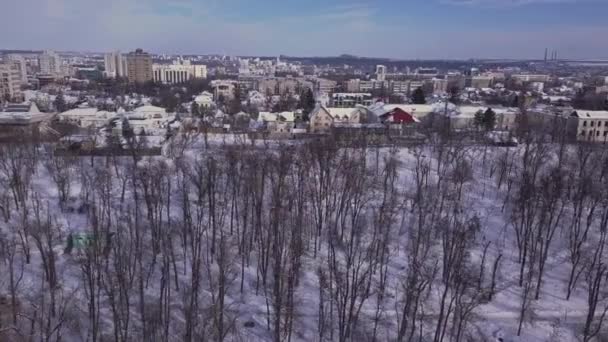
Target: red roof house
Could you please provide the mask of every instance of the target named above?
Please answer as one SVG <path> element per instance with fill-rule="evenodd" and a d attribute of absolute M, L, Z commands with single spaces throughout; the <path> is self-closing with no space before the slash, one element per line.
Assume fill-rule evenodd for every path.
<path fill-rule="evenodd" d="M 380 116 L 383 123 L 405 124 L 409 124 L 421 122 L 411 114 L 397 107 L 390 111 Z"/>

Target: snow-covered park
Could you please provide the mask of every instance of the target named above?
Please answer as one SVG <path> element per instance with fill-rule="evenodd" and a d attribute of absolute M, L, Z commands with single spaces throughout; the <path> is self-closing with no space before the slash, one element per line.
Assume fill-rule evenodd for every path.
<path fill-rule="evenodd" d="M 606 235 L 608 226 L 608 155 L 605 149 L 583 145 L 561 145 L 525 141 L 515 148 L 462 144 L 455 140 L 431 139 L 427 145 L 409 148 L 339 148 L 330 141 L 256 144 L 236 139 L 209 144 L 172 138 L 159 157 L 54 157 L 52 146 L 0 145 L 0 341 L 545 341 L 604 341 L 608 336 L 604 316 L 608 308 Z"/>

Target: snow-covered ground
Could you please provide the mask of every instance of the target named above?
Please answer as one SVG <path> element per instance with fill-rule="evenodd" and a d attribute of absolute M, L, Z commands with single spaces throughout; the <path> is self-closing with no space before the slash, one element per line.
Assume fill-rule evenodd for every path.
<path fill-rule="evenodd" d="M 472 172 L 464 178 L 460 200 L 455 200 L 455 159 L 440 167 L 438 147 L 368 149 L 362 162 L 360 150 L 313 151 L 300 144 L 248 140 L 246 136 L 209 135 L 207 144 L 199 138 L 185 145 L 165 146 L 162 157 L 146 157 L 135 165 L 130 157 L 71 159 L 67 162 L 56 162 L 41 148 L 33 164 L 15 159 L 32 157 L 17 147 L 3 147 L 0 168 L 0 207 L 5 214 L 0 219 L 0 275 L 0 296 L 11 298 L 10 255 L 14 255 L 12 269 L 18 279 L 23 264 L 23 275 L 14 288 L 19 305 L 16 325 L 12 323 L 11 305 L 0 306 L 0 336 L 31 336 L 42 336 L 51 341 L 145 341 L 219 340 L 234 341 L 274 341 L 276 308 L 281 306 L 280 341 L 309 341 L 397 341 L 409 277 L 412 273 L 411 255 L 412 231 L 418 222 L 416 202 L 416 172 L 429 166 L 427 197 L 447 190 L 446 203 L 431 203 L 437 216 L 427 222 L 431 238 L 424 263 L 438 267 L 427 290 L 423 292 L 417 312 L 414 341 L 441 341 L 434 336 L 445 286 L 442 279 L 446 218 L 479 219 L 479 229 L 468 245 L 463 261 L 478 277 L 484 249 L 487 244 L 481 290 L 489 290 L 493 263 L 502 254 L 497 272 L 494 298 L 475 304 L 461 341 L 580 341 L 588 310 L 586 278 L 582 275 L 570 299 L 566 300 L 570 268 L 567 236 L 573 210 L 569 203 L 549 248 L 539 299 L 530 301 L 520 336 L 516 336 L 521 315 L 523 288 L 519 286 L 520 262 L 512 215 L 524 146 L 514 148 L 469 146 L 459 152 Z M 105 243 L 64 254 L 68 234 L 95 234 L 100 241 L 105 241 L 104 231 L 116 232 L 106 254 Z M 51 291 L 44 265 L 51 245 L 56 265 L 57 287 Z M 390 160 L 396 161 L 394 192 L 387 200 L 393 204 L 382 206 Z M 498 188 L 500 161 L 508 150 L 515 166 Z M 193 278 L 197 249 L 200 253 L 197 305 L 192 306 Z M 450 329 L 458 302 L 450 305 L 443 341 L 457 341 Z M 379 225 L 373 219 L 389 206 L 394 217 Z M 60 206 L 60 183 L 69 183 L 68 201 Z M 341 332 L 341 318 L 348 311 L 351 315 L 350 332 Z M 195 310 L 192 336 L 186 336 L 188 310 Z M 438 170 L 446 170 L 445 184 L 437 188 Z M 52 315 L 49 303 L 54 292 L 58 312 Z M 320 206 L 328 209 L 318 232 Z M 586 246 L 594 246 L 596 220 Z M 467 283 L 471 290 L 462 299 L 475 298 L 476 287 Z M 26 189 L 28 193 L 24 199 L 14 192 Z M 568 157 L 575 161 L 578 152 L 573 148 Z M 386 275 L 386 287 L 381 291 L 383 269 Z M 92 209 L 77 210 L 82 203 L 88 203 Z M 146 332 L 140 316 L 143 310 L 146 316 Z M 352 286 L 351 280 L 356 278 L 362 286 Z M 349 224 L 358 207 L 360 215 Z M 25 262 L 28 247 L 32 261 Z M 336 217 L 341 204 L 344 216 Z M 606 304 L 600 301 L 598 316 Z M 40 221 L 34 215 L 39 205 Z M 386 259 L 377 259 L 384 249 Z"/>

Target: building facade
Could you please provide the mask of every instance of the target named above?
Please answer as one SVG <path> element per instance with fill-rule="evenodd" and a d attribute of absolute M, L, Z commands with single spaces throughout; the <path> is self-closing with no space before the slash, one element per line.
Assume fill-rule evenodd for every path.
<path fill-rule="evenodd" d="M 207 69 L 205 65 L 193 65 L 188 61 L 174 61 L 174 63 L 169 65 L 165 64 L 153 64 L 153 77 L 155 82 L 166 84 L 173 84 L 184 83 L 192 79 L 199 79 L 207 77 Z"/>
<path fill-rule="evenodd" d="M 62 70 L 62 62 L 60 56 L 53 51 L 49 50 L 45 51 L 39 56 L 38 61 L 41 74 L 60 75 Z"/>
<path fill-rule="evenodd" d="M 493 79 L 491 77 L 481 76 L 475 76 L 471 78 L 470 85 L 471 87 L 476 89 L 489 88 L 491 85 Z"/>
<path fill-rule="evenodd" d="M 22 85 L 23 84 L 27 84 L 28 82 L 27 67 L 27 63 L 25 59 L 22 55 L 15 54 L 11 54 L 9 55 L 8 56 L 8 60 L 13 63 L 17 65 L 19 72 Z"/>
<path fill-rule="evenodd" d="M 215 80 L 210 83 L 214 91 L 213 95 L 215 100 L 219 100 L 221 98 L 225 100 L 233 99 L 234 95 L 235 89 L 237 82 L 230 80 Z"/>
<path fill-rule="evenodd" d="M 381 82 L 385 81 L 386 79 L 387 67 L 383 65 L 377 65 L 376 68 L 376 79 Z"/>
<path fill-rule="evenodd" d="M 13 102 L 19 102 L 23 100 L 23 95 L 21 89 L 22 81 L 20 72 L 18 64 L 8 61 L 9 62 L 0 63 L 0 102 L 8 101 Z"/>
<path fill-rule="evenodd" d="M 310 131 L 313 133 L 325 133 L 330 131 L 334 121 L 333 117 L 325 107 L 319 106 L 311 113 L 310 120 Z"/>
<path fill-rule="evenodd" d="M 126 58 L 127 62 L 127 73 L 129 82 L 140 83 L 144 83 L 153 80 L 152 63 L 152 59 L 150 55 L 141 49 L 137 49 L 137 50 L 128 54 Z"/>
<path fill-rule="evenodd" d="M 128 77 L 127 66 L 127 61 L 120 51 L 116 51 L 114 52 L 108 53 L 104 55 L 105 76 L 110 78 L 121 77 Z"/>
<path fill-rule="evenodd" d="M 347 108 L 354 107 L 358 105 L 368 106 L 372 104 L 372 95 L 369 93 L 333 93 L 332 96 L 331 103 L 333 107 L 343 108 Z"/>
<path fill-rule="evenodd" d="M 576 140 L 590 142 L 599 142 L 606 143 L 608 140 L 608 111 L 596 111 L 578 110 L 573 112 L 569 120 L 569 121 L 573 123 L 576 128 Z"/>

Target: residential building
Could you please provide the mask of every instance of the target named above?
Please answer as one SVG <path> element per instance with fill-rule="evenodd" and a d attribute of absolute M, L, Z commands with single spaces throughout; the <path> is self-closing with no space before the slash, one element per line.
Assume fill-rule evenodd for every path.
<path fill-rule="evenodd" d="M 382 65 L 377 65 L 376 68 L 376 80 L 383 82 L 386 80 L 387 68 L 386 66 Z"/>
<path fill-rule="evenodd" d="M 351 79 L 347 81 L 346 86 L 346 91 L 355 93 L 356 92 L 360 92 L 360 84 L 361 80 L 359 79 Z"/>
<path fill-rule="evenodd" d="M 549 81 L 549 75 L 539 74 L 515 74 L 511 76 L 512 78 L 519 82 L 545 82 Z"/>
<path fill-rule="evenodd" d="M 528 87 L 529 89 L 529 90 L 537 92 L 543 92 L 544 90 L 544 85 L 546 85 L 542 82 L 531 82 Z"/>
<path fill-rule="evenodd" d="M 373 99 L 371 93 L 333 93 L 332 96 L 331 103 L 333 107 L 343 108 L 347 108 L 354 107 L 358 105 L 368 106 L 372 104 Z"/>
<path fill-rule="evenodd" d="M 483 76 L 475 76 L 471 78 L 471 82 L 470 87 L 476 89 L 489 88 L 491 84 L 493 79 L 491 77 Z"/>
<path fill-rule="evenodd" d="M 420 68 L 416 69 L 416 75 L 423 77 L 432 77 L 430 78 L 437 76 L 439 72 L 438 71 L 436 68 Z"/>
<path fill-rule="evenodd" d="M 378 124 L 381 121 L 376 113 L 366 107 L 358 105 L 358 106 L 347 108 L 334 107 L 330 108 L 322 106 L 317 106 L 310 115 L 310 131 L 314 133 L 326 133 L 333 127 L 339 127 L 343 128 L 347 127 L 354 128 L 359 128 L 368 125 Z"/>
<path fill-rule="evenodd" d="M 315 78 L 314 81 L 315 89 L 313 89 L 319 93 L 323 93 L 328 94 L 333 93 L 337 85 L 336 81 L 320 78 Z"/>
<path fill-rule="evenodd" d="M 194 102 L 196 102 L 200 108 L 210 108 L 214 106 L 215 105 L 213 99 L 213 94 L 210 93 L 204 90 L 201 94 L 195 97 Z"/>
<path fill-rule="evenodd" d="M 285 78 L 267 78 L 259 80 L 257 84 L 257 90 L 263 94 L 279 95 L 283 95 L 288 93 L 293 94 L 297 94 L 301 91 L 306 88 L 314 89 L 313 83 L 300 78 L 295 78 L 287 77 Z"/>
<path fill-rule="evenodd" d="M 608 93 L 608 85 L 604 85 L 602 86 L 597 86 L 595 90 L 596 94 L 607 93 Z"/>
<path fill-rule="evenodd" d="M 446 94 L 448 91 L 448 80 L 446 79 L 441 79 L 435 78 L 431 81 L 433 81 L 433 94 L 440 95 Z"/>
<path fill-rule="evenodd" d="M 400 124 L 398 125 L 419 123 L 421 121 L 416 118 L 413 114 L 409 113 L 398 107 L 395 108 L 381 115 L 380 118 L 383 123 L 392 124 Z"/>
<path fill-rule="evenodd" d="M 214 92 L 213 95 L 215 100 L 218 100 L 220 97 L 226 100 L 232 99 L 234 96 L 234 92 L 237 82 L 232 80 L 213 80 L 211 83 Z"/>
<path fill-rule="evenodd" d="M 110 120 L 117 116 L 117 112 L 100 111 L 96 108 L 75 108 L 62 113 L 58 114 L 59 121 L 72 124 L 84 128 L 100 128 L 106 126 Z"/>
<path fill-rule="evenodd" d="M 597 142 L 607 143 L 608 139 L 608 111 L 598 111 L 576 110 L 571 115 L 569 119 L 569 126 L 576 127 L 576 140 L 580 141 Z"/>
<path fill-rule="evenodd" d="M 114 52 L 108 53 L 104 55 L 105 76 L 110 78 L 119 77 L 128 77 L 127 66 L 127 62 L 126 57 L 122 55 L 120 51 L 116 51 Z"/>
<path fill-rule="evenodd" d="M 27 67 L 27 63 L 25 59 L 22 55 L 14 54 L 9 54 L 8 57 L 8 61 L 12 62 L 18 66 L 21 82 L 23 84 L 27 84 L 28 82 Z"/>
<path fill-rule="evenodd" d="M 310 116 L 310 131 L 313 133 L 325 133 L 329 132 L 334 122 L 334 118 L 329 111 L 325 107 L 321 106 L 317 106 L 313 111 Z"/>
<path fill-rule="evenodd" d="M 61 59 L 59 55 L 53 51 L 47 50 L 42 53 L 39 57 L 38 60 L 40 72 L 43 74 L 47 74 L 57 76 L 62 74 L 62 63 Z"/>
<path fill-rule="evenodd" d="M 60 134 L 50 127 L 49 123 L 53 115 L 48 113 L 43 113 L 39 111 L 34 102 L 29 104 L 11 104 L 6 106 L 0 112 L 0 142 L 13 142 L 25 140 L 32 138 L 34 139 L 57 138 Z"/>
<path fill-rule="evenodd" d="M 394 110 L 398 108 L 402 111 L 411 115 L 417 120 L 419 120 L 434 112 L 435 110 L 433 105 L 423 104 L 388 104 L 378 103 L 369 108 L 380 116 L 386 113 L 392 112 Z"/>
<path fill-rule="evenodd" d="M 273 133 L 290 133 L 296 126 L 295 122 L 301 118 L 298 113 L 290 111 L 285 112 L 277 113 L 264 112 L 260 112 L 258 116 L 258 122 L 269 131 Z"/>
<path fill-rule="evenodd" d="M 9 62 L 0 63 L 0 103 L 7 100 L 11 102 L 18 102 L 23 101 L 23 95 L 21 90 L 22 82 L 20 70 L 18 64 L 8 61 Z"/>
<path fill-rule="evenodd" d="M 127 73 L 129 81 L 130 82 L 142 83 L 153 80 L 152 65 L 152 59 L 150 55 L 141 49 L 138 49 L 133 52 L 129 53 L 126 58 L 127 60 Z"/>
<path fill-rule="evenodd" d="M 193 79 L 207 78 L 207 69 L 205 65 L 192 65 L 190 61 L 177 60 L 172 63 L 174 64 L 153 64 L 153 69 L 154 81 L 166 84 L 173 84 L 184 83 Z"/>
<path fill-rule="evenodd" d="M 516 129 L 517 116 L 520 112 L 518 108 L 489 107 L 471 106 L 461 106 L 456 108 L 455 115 L 449 116 L 450 120 L 451 128 L 461 130 L 474 129 L 475 124 L 474 122 L 476 113 L 483 113 L 490 108 L 496 115 L 495 125 L 494 129 L 498 131 L 512 131 Z"/>
<path fill-rule="evenodd" d="M 505 74 L 504 72 L 496 71 L 491 71 L 484 73 L 484 76 L 492 78 L 492 79 L 494 82 L 499 81 L 504 81 L 505 79 Z"/>
<path fill-rule="evenodd" d="M 425 87 L 425 82 L 423 81 L 411 81 L 409 84 L 407 95 L 411 95 L 415 90 L 419 88 L 424 89 Z"/>
<path fill-rule="evenodd" d="M 259 108 L 261 108 L 265 107 L 266 103 L 267 100 L 265 95 L 257 91 L 250 91 L 248 94 L 247 99 L 247 103 L 252 106 Z"/>
<path fill-rule="evenodd" d="M 42 113 L 38 108 L 34 102 L 27 104 L 9 104 L 0 111 L 0 125 L 27 125 L 40 122 L 49 119 L 53 114 Z"/>
<path fill-rule="evenodd" d="M 409 92 L 410 86 L 410 81 L 393 81 L 393 80 L 389 82 L 389 87 L 392 92 L 395 93 L 407 94 Z"/>

